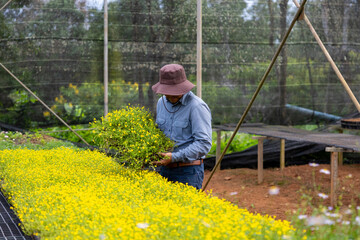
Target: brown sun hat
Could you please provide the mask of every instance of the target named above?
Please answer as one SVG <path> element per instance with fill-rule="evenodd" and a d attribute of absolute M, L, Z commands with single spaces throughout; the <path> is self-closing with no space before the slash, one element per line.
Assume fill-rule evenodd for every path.
<path fill-rule="evenodd" d="M 181 65 L 177 64 L 170 64 L 163 66 L 160 70 L 160 78 L 159 82 L 152 86 L 152 90 L 157 94 L 171 95 L 175 96 L 182 95 L 190 91 L 195 85 L 193 84 L 188 80 L 187 80 L 184 68 Z"/>

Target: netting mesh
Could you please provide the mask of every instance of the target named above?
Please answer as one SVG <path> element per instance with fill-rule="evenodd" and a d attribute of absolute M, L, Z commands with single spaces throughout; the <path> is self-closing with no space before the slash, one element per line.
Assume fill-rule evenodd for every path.
<path fill-rule="evenodd" d="M 104 109 L 103 57 L 104 13 L 101 1 L 79 0 L 19 1 L 13 0 L 0 14 L 0 61 L 68 123 L 86 123 L 103 115 Z M 204 0 L 202 4 L 202 97 L 212 110 L 214 124 L 234 123 L 238 121 L 257 87 L 297 9 L 292 1 L 278 0 L 225 0 Z M 108 3 L 109 59 L 109 112 L 131 104 L 140 104 L 154 112 L 158 97 L 152 93 L 151 86 L 158 81 L 158 70 L 166 63 L 179 63 L 184 66 L 189 80 L 196 84 L 196 0 L 118 0 Z M 251 109 L 246 119 L 247 122 L 261 122 L 271 124 L 299 124 L 319 122 L 324 120 L 297 110 L 293 106 L 300 107 L 340 117 L 344 117 L 357 111 L 354 105 L 304 21 L 298 21 Z M 355 96 L 359 99 L 360 81 L 359 57 L 360 3 L 356 0 L 335 1 L 325 0 L 310 0 L 306 5 L 306 14 L 324 43 Z M 61 124 L 41 104 L 30 96 L 4 69 L 0 69 L 1 84 L 0 89 L 0 121 L 25 128 Z M 0 0 L 1 8 L 8 0 Z"/>

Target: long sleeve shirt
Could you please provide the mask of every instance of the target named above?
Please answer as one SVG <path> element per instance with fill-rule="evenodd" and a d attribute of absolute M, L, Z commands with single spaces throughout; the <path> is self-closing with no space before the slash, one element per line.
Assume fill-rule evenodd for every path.
<path fill-rule="evenodd" d="M 157 113 L 156 122 L 158 126 L 164 133 L 168 137 L 175 142 L 175 147 L 172 153 L 172 162 L 188 162 L 202 158 L 210 151 L 212 143 L 211 113 L 209 108 L 205 102 L 190 91 L 181 98 L 178 103 L 173 104 L 167 100 L 165 96 L 161 97 L 158 101 L 157 106 Z"/>

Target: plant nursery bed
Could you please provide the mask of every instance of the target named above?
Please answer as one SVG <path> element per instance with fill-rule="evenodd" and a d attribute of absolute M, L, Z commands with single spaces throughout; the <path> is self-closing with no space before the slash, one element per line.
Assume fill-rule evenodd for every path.
<path fill-rule="evenodd" d="M 278 168 L 264 169 L 264 181 L 261 185 L 257 183 L 257 170 L 244 168 L 219 170 L 215 172 L 205 191 L 211 190 L 214 195 L 227 200 L 251 212 L 265 215 L 276 216 L 276 219 L 286 220 L 290 220 L 294 212 L 300 208 L 307 208 L 310 203 L 313 206 L 330 206 L 330 171 L 330 164 L 312 164 L 308 165 L 291 166 L 287 167 L 282 171 Z M 360 191 L 359 187 L 360 181 L 360 164 L 352 164 L 339 166 L 338 175 L 338 185 L 336 194 L 338 201 L 338 205 L 345 209 L 350 205 L 360 206 Z M 204 184 L 211 172 L 205 171 Z"/>

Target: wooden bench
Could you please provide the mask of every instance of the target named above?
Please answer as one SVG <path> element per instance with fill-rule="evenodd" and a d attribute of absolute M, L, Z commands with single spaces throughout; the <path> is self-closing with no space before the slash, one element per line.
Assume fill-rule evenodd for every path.
<path fill-rule="evenodd" d="M 285 140 L 323 144 L 329 146 L 324 149 L 326 152 L 330 152 L 331 176 L 331 190 L 330 194 L 331 206 L 336 206 L 336 196 L 338 172 L 338 166 L 343 164 L 343 152 L 360 152 L 360 136 L 345 134 L 316 132 L 293 128 L 291 127 L 272 125 L 257 124 L 255 125 L 248 125 L 239 129 L 239 132 L 258 135 L 253 137 L 253 138 L 258 140 L 258 155 L 257 159 L 258 171 L 258 185 L 264 182 L 263 163 L 264 159 L 263 152 L 263 143 L 265 139 L 280 139 L 280 168 L 282 171 L 285 167 Z M 217 138 L 216 162 L 218 162 L 221 152 L 221 131 L 231 131 L 235 128 L 231 126 L 216 126 Z"/>

